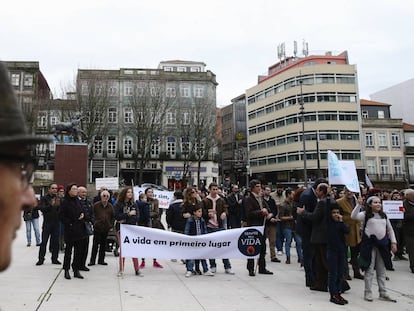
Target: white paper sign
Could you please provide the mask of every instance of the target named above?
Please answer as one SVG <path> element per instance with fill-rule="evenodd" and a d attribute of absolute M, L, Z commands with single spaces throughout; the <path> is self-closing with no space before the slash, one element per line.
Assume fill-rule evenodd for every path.
<path fill-rule="evenodd" d="M 98 190 L 102 187 L 105 187 L 110 190 L 118 190 L 119 188 L 119 181 L 118 177 L 112 177 L 110 178 L 96 178 L 95 181 L 96 186 L 96 190 Z"/>
<path fill-rule="evenodd" d="M 184 259 L 235 258 L 254 258 L 259 257 L 263 232 L 264 227 L 248 227 L 224 230 L 206 234 L 194 236 L 186 235 L 168 231 L 139 226 L 121 224 L 120 239 L 120 244 L 122 257 L 128 257 L 139 258 L 143 257 L 150 258 L 177 259 Z"/>
<path fill-rule="evenodd" d="M 382 203 L 383 210 L 386 214 L 389 219 L 402 219 L 404 218 L 403 205 L 403 201 L 387 200 L 383 200 Z"/>
<path fill-rule="evenodd" d="M 154 196 L 153 197 L 159 201 L 159 208 L 168 209 L 170 204 L 173 200 L 174 194 L 174 192 L 170 191 L 162 191 L 154 189 L 152 189 L 153 191 Z M 135 200 L 139 200 L 139 195 L 140 193 L 144 193 L 146 188 L 143 188 L 136 186 L 133 188 L 134 192 L 134 196 Z"/>
<path fill-rule="evenodd" d="M 356 169 L 354 161 L 349 161 L 339 160 L 335 153 L 328 149 L 328 175 L 329 183 L 333 185 L 345 185 L 350 191 L 358 193 L 360 192 L 360 187 L 359 183 Z"/>

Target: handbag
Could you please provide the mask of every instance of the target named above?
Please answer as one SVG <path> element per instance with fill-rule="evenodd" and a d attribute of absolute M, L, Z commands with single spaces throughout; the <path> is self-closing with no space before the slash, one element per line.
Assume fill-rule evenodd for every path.
<path fill-rule="evenodd" d="M 32 213 L 30 210 L 29 212 L 25 212 L 23 213 L 23 217 L 24 221 L 28 221 L 32 220 Z"/>
<path fill-rule="evenodd" d="M 94 230 L 93 225 L 91 222 L 85 221 L 84 223 L 86 231 L 86 232 L 88 235 L 92 235 L 94 234 Z"/>

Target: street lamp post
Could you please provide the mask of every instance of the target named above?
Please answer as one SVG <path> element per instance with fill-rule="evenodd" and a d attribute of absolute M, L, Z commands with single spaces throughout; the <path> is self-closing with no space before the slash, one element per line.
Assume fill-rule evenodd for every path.
<path fill-rule="evenodd" d="M 320 172 L 321 174 L 320 161 L 320 157 L 319 140 L 319 134 L 317 130 L 316 135 L 316 141 L 317 157 L 317 178 L 320 178 L 321 177 Z"/>
<path fill-rule="evenodd" d="M 308 184 L 307 171 L 307 165 L 306 152 L 305 133 L 305 128 L 304 111 L 303 92 L 302 88 L 303 82 L 302 78 L 299 82 L 300 84 L 300 109 L 302 121 L 302 134 L 303 152 L 304 172 L 304 185 L 307 189 Z"/>

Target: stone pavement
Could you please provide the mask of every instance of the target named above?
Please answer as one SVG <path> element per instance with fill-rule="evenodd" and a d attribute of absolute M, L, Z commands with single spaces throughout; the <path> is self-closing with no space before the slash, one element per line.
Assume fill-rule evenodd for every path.
<path fill-rule="evenodd" d="M 180 262 L 172 262 L 168 260 L 158 260 L 164 265 L 164 269 L 153 268 L 151 259 L 147 258 L 147 267 L 143 271 L 144 277 L 135 277 L 131 259 L 126 258 L 125 273 L 122 278 L 117 277 L 118 259 L 108 252 L 106 259 L 108 266 L 93 265 L 90 272 L 81 272 L 85 279 L 64 279 L 61 266 L 51 265 L 49 253 L 44 265 L 36 266 L 38 247 L 26 247 L 24 225 L 22 225 L 13 246 L 13 261 L 11 266 L 6 272 L 0 273 L 0 310 L 5 311 L 35 310 L 48 311 L 77 310 L 124 311 L 135 310 L 189 310 L 193 311 L 204 310 L 319 310 L 394 310 L 414 310 L 414 274 L 410 273 L 407 261 L 394 262 L 396 271 L 387 273 L 390 279 L 387 283 L 389 294 L 397 299 L 397 303 L 378 301 L 377 285 L 373 284 L 374 302 L 363 301 L 363 280 L 350 280 L 351 290 L 343 295 L 350 303 L 345 306 L 339 306 L 329 303 L 329 293 L 313 292 L 304 287 L 304 273 L 297 263 L 295 249 L 293 249 L 293 264 L 273 263 L 267 260 L 267 268 L 276 274 L 268 276 L 259 274 L 255 277 L 248 277 L 245 260 L 231 260 L 235 275 L 225 275 L 222 263 L 218 260 L 218 271 L 214 277 L 202 276 L 184 277 L 186 267 Z M 63 262 L 63 252 L 58 259 Z"/>

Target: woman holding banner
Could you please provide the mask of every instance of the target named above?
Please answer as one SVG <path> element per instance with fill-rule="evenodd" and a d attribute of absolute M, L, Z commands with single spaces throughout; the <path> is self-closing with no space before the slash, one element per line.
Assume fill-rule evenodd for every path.
<path fill-rule="evenodd" d="M 116 229 L 118 241 L 120 241 L 120 224 L 138 225 L 139 217 L 139 212 L 134 200 L 133 190 L 130 186 L 126 188 L 122 189 L 118 196 L 117 200 L 114 206 L 116 223 Z M 120 247 L 119 256 L 119 269 L 118 276 L 122 276 L 124 269 L 125 257 L 122 257 L 122 250 Z M 132 258 L 134 268 L 136 276 L 143 276 L 139 269 L 138 258 Z"/>

